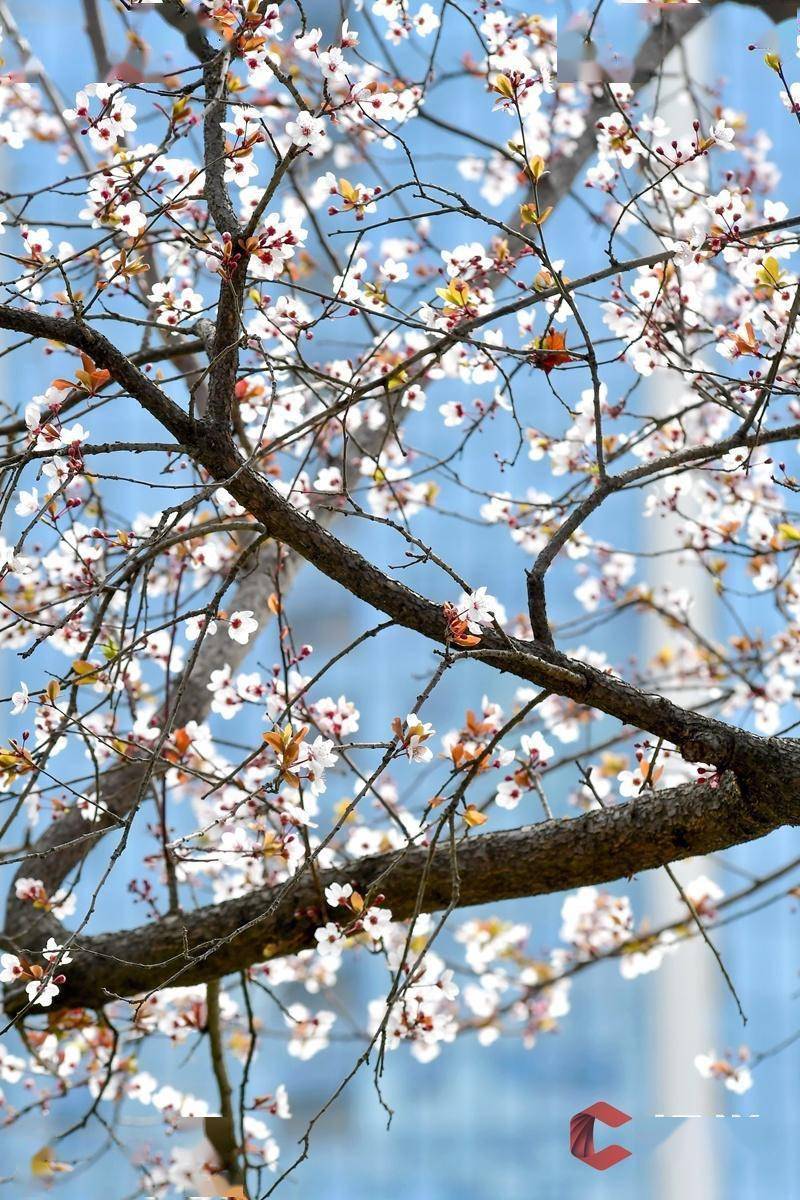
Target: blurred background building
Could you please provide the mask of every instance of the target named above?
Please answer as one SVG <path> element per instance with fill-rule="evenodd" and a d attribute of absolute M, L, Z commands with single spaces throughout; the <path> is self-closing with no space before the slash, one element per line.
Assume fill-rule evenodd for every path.
<path fill-rule="evenodd" d="M 694 1054 L 747 1042 L 759 1051 L 791 1035 L 800 1024 L 797 999 L 797 916 L 783 903 L 715 933 L 751 1021 L 745 1032 L 706 948 L 698 944 L 667 960 L 659 972 L 627 982 L 612 961 L 578 976 L 572 990 L 572 1010 L 560 1031 L 526 1052 L 517 1039 L 484 1048 L 466 1035 L 428 1066 L 419 1064 L 403 1049 L 389 1056 L 382 1089 L 395 1114 L 390 1134 L 368 1073 L 358 1077 L 316 1131 L 310 1159 L 285 1187 L 286 1195 L 317 1195 L 327 1200 L 391 1200 L 576 1199 L 751 1200 L 754 1196 L 795 1196 L 800 1165 L 796 1125 L 798 1115 L 797 1046 L 761 1064 L 754 1089 L 741 1099 L 696 1075 Z M 714 17 L 713 32 L 688 48 L 709 80 L 726 78 L 728 101 L 771 135 L 784 174 L 779 196 L 796 209 L 800 196 L 796 167 L 797 130 L 743 45 L 774 37 L 769 21 L 745 7 L 726 3 Z M 10 6 L 42 63 L 55 69 L 68 98 L 95 75 L 84 40 L 79 0 L 11 0 Z M 266 1091 L 285 1081 L 296 1115 L 289 1129 L 276 1130 L 287 1160 L 293 1140 L 325 1097 L 332 1079 L 345 1074 L 354 1056 L 353 1044 L 343 1043 L 306 1064 L 288 1058 L 276 1039 L 274 1060 L 260 1059 Z M 514 611 L 522 606 L 522 557 L 496 530 L 449 524 L 451 559 L 467 578 L 483 582 Z M 314 632 L 315 646 L 324 656 L 365 627 L 365 610 L 326 580 L 306 573 L 290 598 L 297 629 Z M 604 1176 L 586 1168 L 567 1153 L 570 1115 L 601 1098 L 633 1115 L 632 1124 L 602 1140 L 621 1140 L 634 1156 Z M 765 841 L 703 865 L 728 890 L 742 885 L 741 871 L 755 874 L 791 857 L 795 834 L 784 830 Z M 370 647 L 369 671 L 388 680 L 423 676 L 425 648 L 414 659 L 408 639 L 392 633 Z M 549 947 L 557 942 L 561 896 L 503 905 L 503 915 L 530 924 L 532 947 Z M 69 1200 L 124 1200 L 136 1182 L 110 1165 L 101 1184 L 99 1172 L 59 1182 L 59 1192 Z M 579 226 L 581 244 L 600 255 L 604 241 L 575 203 L 566 200 L 548 226 L 553 244 L 568 246 Z M 477 130 L 489 107 L 472 110 L 480 93 L 469 80 L 455 80 L 437 101 L 437 111 Z M 624 885 L 638 914 L 675 909 L 668 883 L 648 877 Z M 15 1137 L 13 1155 L 23 1160 L 81 1110 L 65 1108 Z M 348 974 L 348 1007 L 361 1015 L 376 992 L 374 976 L 358 971 Z M 138 922 L 120 874 L 109 881 L 104 911 Z M 364 658 L 343 663 L 330 686 L 358 696 Z M 328 0 L 304 0 L 309 22 L 330 29 L 338 20 L 338 6 Z M 202 1095 L 209 1082 L 199 1056 L 181 1066 L 181 1085 Z M 454 150 L 452 140 L 428 128 L 419 159 Z M 372 718 L 387 727 L 396 710 L 390 687 L 376 697 Z M 0 657 L 0 692 L 7 695 L 17 683 L 18 666 L 9 653 Z M 6 153 L 0 161 L 4 189 L 20 189 L 19 160 Z M 33 358 L 24 398 L 47 385 L 39 362 Z M 435 697 L 427 717 L 442 731 L 453 721 Z M 574 605 L 564 581 L 553 588 L 551 610 Z M 162 36 L 157 18 L 149 13 L 144 33 L 156 48 Z M 638 649 L 647 655 L 663 632 L 647 628 Z M 653 531 L 644 525 L 627 530 L 630 543 L 644 544 Z M 51 149 L 38 150 L 44 178 L 52 178 Z M 372 531 L 348 527 L 368 554 Z M 438 232 L 447 245 L 465 239 L 464 229 Z M 719 1119 L 713 1113 L 758 1112 L 758 1119 Z M 682 1122 L 653 1117 L 656 1113 L 704 1114 Z M 8 395 L 19 383 L 2 369 L 0 385 Z M 121 485 L 119 507 L 137 502 Z M 435 404 L 428 407 L 432 430 L 440 424 Z M 794 34 L 791 21 L 780 33 L 791 45 Z M 657 378 L 650 384 L 654 408 L 659 404 Z M 475 674 L 475 703 L 481 699 L 481 677 Z M 462 463 L 466 478 L 476 464 Z M 696 863 L 683 876 L 700 873 Z M 131 1123 L 131 1139 L 142 1131 Z"/>

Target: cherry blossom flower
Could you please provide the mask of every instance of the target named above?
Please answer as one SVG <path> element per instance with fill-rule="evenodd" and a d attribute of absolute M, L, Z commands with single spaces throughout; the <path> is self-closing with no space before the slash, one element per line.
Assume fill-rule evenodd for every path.
<path fill-rule="evenodd" d="M 390 257 L 383 262 L 380 269 L 383 276 L 388 282 L 402 282 L 408 279 L 409 273 L 408 265 L 404 262 L 398 262 L 394 259 Z"/>
<path fill-rule="evenodd" d="M 255 633 L 259 626 L 258 622 L 254 617 L 253 610 L 243 610 L 231 614 L 228 621 L 228 632 L 230 638 L 241 645 L 245 645 L 249 642 L 251 635 Z"/>
<path fill-rule="evenodd" d="M 790 86 L 788 94 L 784 89 L 780 93 L 780 98 L 785 107 L 791 112 L 796 112 L 800 111 L 800 81 L 795 81 Z"/>
<path fill-rule="evenodd" d="M 36 1003 L 42 1007 L 51 1007 L 53 999 L 60 993 L 60 985 L 64 983 L 66 978 L 62 973 L 47 976 L 43 967 L 19 958 L 15 955 L 6 953 L 0 956 L 0 982 L 11 983 L 21 980 L 29 980 L 24 987 L 30 1003 Z M 62 949 L 50 938 L 43 955 L 48 964 L 54 963 Z M 71 962 L 71 955 L 61 954 L 61 964 Z"/>
<path fill-rule="evenodd" d="M 333 46 L 319 55 L 319 63 L 323 77 L 332 82 L 337 82 L 344 79 L 350 67 L 344 59 L 343 53 L 340 47 Z"/>
<path fill-rule="evenodd" d="M 26 993 L 30 1002 L 35 1003 L 43 1007 L 51 1007 L 53 999 L 59 994 L 60 989 L 55 980 L 47 979 L 33 979 L 26 986 Z M 57 976 L 56 979 L 63 981 L 64 976 Z"/>
<path fill-rule="evenodd" d="M 280 1154 L 278 1145 L 271 1136 L 267 1127 L 263 1122 L 251 1114 L 244 1116 L 243 1126 L 245 1149 L 249 1159 L 259 1160 L 272 1172 L 276 1171 Z"/>
<path fill-rule="evenodd" d="M 529 735 L 523 735 L 520 740 L 520 745 L 523 756 L 529 760 L 527 764 L 531 770 L 538 772 L 546 769 L 548 763 L 554 752 L 543 736 L 538 730 Z"/>
<path fill-rule="evenodd" d="M 353 894 L 353 887 L 349 884 L 343 884 L 334 883 L 325 887 L 325 895 L 327 903 L 333 908 L 345 905 Z"/>
<path fill-rule="evenodd" d="M 444 418 L 444 426 L 450 428 L 461 426 L 467 414 L 464 406 L 462 402 L 453 400 L 446 402 L 439 406 L 439 411 Z"/>
<path fill-rule="evenodd" d="M 702 1077 L 723 1080 L 726 1089 L 737 1094 L 743 1094 L 753 1086 L 752 1074 L 746 1063 L 750 1054 L 743 1048 L 739 1051 L 740 1064 L 734 1064 L 729 1057 L 719 1058 L 713 1050 L 705 1054 L 698 1054 L 694 1060 L 694 1065 Z"/>
<path fill-rule="evenodd" d="M 481 632 L 482 627 L 491 625 L 495 619 L 502 625 L 507 621 L 504 607 L 491 595 L 487 593 L 487 587 L 483 586 L 470 593 L 462 593 L 456 605 L 459 613 L 468 623 L 470 631 L 477 634 Z"/>
<path fill-rule="evenodd" d="M 71 955 L 66 951 L 56 942 L 54 938 L 50 937 L 42 953 L 44 958 L 51 963 L 58 961 L 59 965 L 66 965 L 72 961 Z"/>
<path fill-rule="evenodd" d="M 319 735 L 314 741 L 306 746 L 306 758 L 303 764 L 311 787 L 312 794 L 316 795 L 326 791 L 325 774 L 326 769 L 335 765 L 338 760 L 338 756 L 333 750 L 334 742 Z"/>
<path fill-rule="evenodd" d="M 20 231 L 27 250 L 34 260 L 43 261 L 48 252 L 52 249 L 52 241 L 49 232 L 46 228 L 31 229 L 23 225 Z"/>
<path fill-rule="evenodd" d="M 420 763 L 429 762 L 433 756 L 432 750 L 423 744 L 436 733 L 431 724 L 422 722 L 415 713 L 409 713 L 405 719 L 405 726 L 397 717 L 392 723 L 393 733 L 401 740 L 410 761 Z"/>
<path fill-rule="evenodd" d="M 5 1082 L 13 1084 L 19 1081 L 22 1077 L 26 1067 L 26 1063 L 23 1059 L 15 1055 L 9 1053 L 2 1047 L 0 1047 L 0 1078 Z"/>
<path fill-rule="evenodd" d="M 317 54 L 319 50 L 319 44 L 322 38 L 322 29 L 318 27 L 307 28 L 304 32 L 297 31 L 294 36 L 294 44 L 296 49 L 302 54 L 311 56 Z"/>
<path fill-rule="evenodd" d="M 710 126 L 709 132 L 709 136 L 716 144 L 726 148 L 731 148 L 735 135 L 735 130 L 725 123 L 725 119 L 721 119 Z"/>
<path fill-rule="evenodd" d="M 139 201 L 133 200 L 126 203 L 118 204 L 107 210 L 104 216 L 104 223 L 117 227 L 132 238 L 138 237 L 145 229 L 147 221 L 144 211 Z"/>
<path fill-rule="evenodd" d="M 321 146 L 325 138 L 325 123 L 322 118 L 313 116 L 308 111 L 298 113 L 296 120 L 286 123 L 286 133 L 295 146 L 302 148 L 309 148 L 312 152 Z"/>
<path fill-rule="evenodd" d="M 495 796 L 495 803 L 501 808 L 508 810 L 512 810 L 516 808 L 525 793 L 523 788 L 514 778 L 510 778 L 501 781 L 497 786 L 497 790 Z"/>
<path fill-rule="evenodd" d="M 39 499 L 38 489 L 34 487 L 30 491 L 20 490 L 17 503 L 15 507 L 15 512 L 19 515 L 24 517 L 31 516 L 38 512 L 42 505 Z"/>
<path fill-rule="evenodd" d="M 82 817 L 88 822 L 93 823 L 101 819 L 103 815 L 103 810 L 101 806 L 89 797 L 81 796 L 76 800 L 76 806 Z"/>
<path fill-rule="evenodd" d="M 339 739 L 347 735 L 358 731 L 360 714 L 354 704 L 342 695 L 335 701 L 328 696 L 314 702 L 312 709 L 318 723 L 323 732 L 331 735 Z"/>
<path fill-rule="evenodd" d="M 312 1015 L 306 1007 L 298 1003 L 289 1006 L 283 1018 L 290 1030 L 290 1040 L 288 1046 L 288 1054 L 306 1061 L 326 1048 L 329 1043 L 328 1035 L 336 1019 L 335 1014 L 326 1010 L 321 1010 Z"/>
<path fill-rule="evenodd" d="M 382 939 L 392 924 L 392 915 L 390 910 L 372 905 L 361 914 L 360 920 L 365 932 L 376 942 Z"/>
<path fill-rule="evenodd" d="M 441 23 L 438 15 L 431 4 L 426 2 L 419 8 L 413 18 L 413 24 L 416 31 L 420 36 L 425 37 L 437 29 Z"/>
<path fill-rule="evenodd" d="M 486 272 L 493 267 L 493 259 L 487 255 L 485 248 L 480 242 L 457 245 L 454 249 L 441 252 L 441 256 L 445 263 L 447 271 L 447 275 L 451 278 L 459 278 L 468 279 Z"/>
<path fill-rule="evenodd" d="M 189 618 L 184 625 L 184 634 L 188 641 L 196 641 L 202 632 L 205 637 L 210 637 L 216 634 L 218 626 L 217 621 L 202 614 Z"/>
<path fill-rule="evenodd" d="M 185 1194 L 189 1193 L 202 1194 L 201 1189 L 205 1191 L 213 1185 L 211 1181 L 218 1176 L 219 1166 L 218 1156 L 209 1142 L 204 1140 L 191 1147 L 176 1147 L 171 1150 L 166 1179 L 173 1188 Z"/>
<path fill-rule="evenodd" d="M 107 83 L 92 83 L 75 95 L 75 108 L 63 110 L 63 117 L 70 122 L 82 122 L 85 126 L 90 142 L 95 150 L 103 152 L 127 134 L 135 132 L 137 127 L 134 117 L 136 112 L 135 106 L 125 99 L 119 86 Z M 97 115 L 91 115 L 92 99 L 99 101 Z"/>
<path fill-rule="evenodd" d="M 343 489 L 343 480 L 340 469 L 335 467 L 326 468 L 321 469 L 314 481 L 313 486 L 315 491 L 326 493 L 341 493 Z"/>
<path fill-rule="evenodd" d="M 24 681 L 21 681 L 18 691 L 12 693 L 12 707 L 11 711 L 12 715 L 19 715 L 27 709 L 29 702 L 29 693 L 28 688 Z"/>
<path fill-rule="evenodd" d="M 10 953 L 3 953 L 0 957 L 0 964 L 2 968 L 0 971 L 0 982 L 5 983 L 12 983 L 26 974 L 25 969 L 17 956 Z"/>
<path fill-rule="evenodd" d="M 343 940 L 338 927 L 334 922 L 328 922 L 325 926 L 320 928 L 315 931 L 315 936 L 318 952 L 324 956 L 337 955 L 340 953 L 341 945 Z"/>
<path fill-rule="evenodd" d="M 724 891 L 712 880 L 702 874 L 683 886 L 684 893 L 693 906 L 696 912 L 709 920 L 713 920 L 717 916 L 716 903 L 724 897 Z"/>
<path fill-rule="evenodd" d="M 616 897 L 592 887 L 582 887 L 567 897 L 562 906 L 562 925 L 560 935 L 563 941 L 573 944 L 581 957 L 592 957 L 609 951 L 629 940 L 632 930 L 632 913 L 628 897 Z"/>
<path fill-rule="evenodd" d="M 59 919 L 69 916 L 75 911 L 77 902 L 74 892 L 57 891 L 49 896 L 42 881 L 32 877 L 18 877 L 15 881 L 15 895 L 19 899 L 32 904 L 34 908 L 52 912 Z"/>

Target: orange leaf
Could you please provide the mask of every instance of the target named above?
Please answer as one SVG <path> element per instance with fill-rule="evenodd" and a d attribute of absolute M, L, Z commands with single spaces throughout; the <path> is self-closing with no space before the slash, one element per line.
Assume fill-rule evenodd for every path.
<path fill-rule="evenodd" d="M 468 804 L 463 814 L 463 818 L 465 822 L 470 828 L 482 825 L 487 822 L 488 817 L 483 813 L 473 804 Z"/>
<path fill-rule="evenodd" d="M 101 668 L 97 665 L 87 660 L 77 659 L 72 662 L 72 670 L 78 678 L 76 682 L 79 684 L 90 683 L 96 681 Z"/>
<path fill-rule="evenodd" d="M 44 1146 L 31 1157 L 30 1164 L 31 1173 L 37 1178 L 48 1179 L 57 1173 L 69 1172 L 73 1168 L 68 1164 L 56 1162 L 54 1150 L 49 1146 Z"/>
<path fill-rule="evenodd" d="M 573 357 L 566 348 L 566 339 L 564 333 L 551 329 L 544 337 L 535 339 L 532 355 L 532 363 L 549 374 L 553 368 L 568 362 L 574 361 Z"/>
<path fill-rule="evenodd" d="M 191 738 L 185 728 L 179 728 L 174 735 L 174 742 L 181 754 L 184 754 L 191 744 Z"/>
<path fill-rule="evenodd" d="M 513 99 L 514 95 L 514 89 L 508 77 L 504 74 L 498 74 L 494 80 L 493 89 L 502 96 L 507 99 Z"/>

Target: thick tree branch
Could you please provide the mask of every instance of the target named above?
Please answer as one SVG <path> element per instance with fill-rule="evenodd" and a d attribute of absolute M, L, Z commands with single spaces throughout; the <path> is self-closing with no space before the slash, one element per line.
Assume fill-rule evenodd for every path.
<path fill-rule="evenodd" d="M 0 326 L 60 340 L 87 352 L 179 440 L 192 451 L 193 457 L 274 537 L 287 545 L 333 580 L 404 627 L 446 645 L 447 631 L 441 607 L 394 579 L 292 505 L 239 455 L 228 431 L 194 421 L 105 337 L 81 322 L 0 305 Z M 483 638 L 479 657 L 490 666 L 549 689 L 678 745 L 686 760 L 708 762 L 746 777 L 755 772 L 771 775 L 775 768 L 775 753 L 779 748 L 786 754 L 786 770 L 798 757 L 792 742 L 758 737 L 712 718 L 680 708 L 665 697 L 646 693 L 593 667 L 545 648 L 488 631 Z"/>
<path fill-rule="evenodd" d="M 716 789 L 705 784 L 692 784 L 644 795 L 628 803 L 576 817 L 512 830 L 466 837 L 458 844 L 459 907 L 546 894 L 585 885 L 605 883 L 678 860 L 718 851 L 765 835 L 782 824 L 798 809 L 799 784 L 771 791 L 756 788 L 742 791 L 729 773 Z M 248 895 L 134 929 L 81 939 L 58 1000 L 66 1006 L 98 1006 L 117 996 L 134 997 L 168 984 L 187 985 L 218 978 L 251 964 L 288 955 L 314 944 L 314 932 L 320 923 L 318 886 L 308 872 L 300 872 L 292 885 L 254 891 Z M 379 893 L 398 920 L 413 914 L 424 870 L 428 873 L 422 911 L 441 911 L 452 902 L 452 860 L 449 846 L 442 845 L 430 856 L 426 846 L 367 857 L 342 867 L 318 872 L 322 886 L 350 882 L 365 897 Z M 11 1015 L 22 1006 L 25 994 L 9 992 L 5 1006 Z"/>
<path fill-rule="evenodd" d="M 460 904 L 535 894 L 605 880 L 753 838 L 796 819 L 800 760 L 793 742 L 763 739 L 687 710 L 555 652 L 548 635 L 544 597 L 544 574 L 571 531 L 605 498 L 597 495 L 573 511 L 530 573 L 536 646 L 487 632 L 476 658 L 675 743 L 689 761 L 708 761 L 729 772 L 719 790 L 692 784 L 599 814 L 518 831 L 469 838 L 459 849 Z M 89 354 L 188 450 L 194 458 L 282 543 L 364 601 L 386 613 L 399 624 L 443 645 L 447 641 L 441 606 L 405 587 L 295 508 L 241 458 L 229 435 L 227 418 L 237 369 L 241 297 L 246 276 L 245 254 L 232 280 L 223 283 L 216 325 L 199 331 L 207 347 L 213 337 L 210 421 L 195 421 L 111 342 L 82 321 L 50 317 L 29 309 L 0 306 L 0 326 L 37 337 L 55 338 Z M 63 997 L 65 1003 L 97 1003 L 109 992 L 133 992 L 159 985 L 180 971 L 180 983 L 214 978 L 266 956 L 290 953 L 309 943 L 317 920 L 306 913 L 316 903 L 318 884 L 301 876 L 289 895 L 276 888 L 140 930 L 85 939 Z M 144 760 L 123 763 L 104 774 L 100 802 L 109 812 L 96 826 L 88 826 L 76 811 L 54 824 L 32 851 L 41 867 L 37 872 L 50 893 L 61 884 L 99 836 L 129 814 L 153 765 Z M 217 230 L 236 239 L 241 233 L 224 181 L 225 53 L 215 51 L 197 25 L 185 26 L 181 7 L 165 0 L 164 15 L 182 31 L 203 65 L 206 106 L 204 117 L 206 196 Z M 331 880 L 351 880 L 364 892 L 380 887 L 398 918 L 411 913 L 427 855 L 424 847 L 398 855 L 378 856 L 328 874 Z M 654 78 L 666 54 L 703 14 L 686 9 L 657 26 L 640 49 L 633 83 L 636 90 Z M 208 659 L 221 652 L 214 642 L 171 718 L 175 725 L 206 715 Z M 559 200 L 595 147 L 594 117 L 574 157 L 555 164 L 545 186 Z M 445 907 L 453 898 L 449 851 L 434 852 L 425 904 L 432 909 Z M 11 897 L 8 931 L 36 940 L 55 931 L 53 917 L 34 913 Z M 718 447 L 693 447 L 608 482 L 608 493 L 641 475 L 709 459 L 709 450 L 725 451 Z M 671 251 L 612 266 L 569 284 L 570 291 L 630 267 L 670 260 Z M 90 981 L 99 954 L 128 960 L 113 966 L 100 991 Z M 505 305 L 491 313 L 492 320 L 563 291 L 561 287 Z M 263 202 L 267 203 L 292 157 L 279 161 Z M 797 224 L 795 219 L 749 231 L 750 236 Z M 751 444 L 746 428 L 723 446 Z M 242 586 L 264 591 L 254 571 Z M 414 357 L 435 355 L 447 338 Z M 761 443 L 787 431 L 759 433 Z M 459 340 L 479 323 L 460 327 Z M 365 394 L 377 385 L 368 382 L 357 394 Z"/>

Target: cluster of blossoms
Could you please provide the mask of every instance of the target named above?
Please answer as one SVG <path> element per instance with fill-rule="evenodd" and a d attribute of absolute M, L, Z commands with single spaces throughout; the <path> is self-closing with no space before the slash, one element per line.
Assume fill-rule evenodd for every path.
<path fill-rule="evenodd" d="M 495 802 L 500 808 L 515 809 L 525 793 L 537 786 L 538 777 L 547 768 L 549 760 L 553 753 L 553 749 L 546 741 L 541 733 L 537 731 L 532 734 L 523 736 L 520 740 L 519 752 L 513 760 L 515 767 L 513 774 L 507 776 L 498 786 Z"/>
<path fill-rule="evenodd" d="M 15 893 L 18 900 L 31 904 L 34 908 L 50 912 L 59 919 L 67 917 L 74 913 L 77 905 L 77 900 L 73 893 L 60 890 L 49 896 L 42 882 L 36 878 L 18 877 L 15 881 Z"/>
<path fill-rule="evenodd" d="M 611 725 L 578 685 L 624 680 L 771 737 L 794 726 L 800 667 L 800 522 L 795 457 L 800 438 L 797 234 L 780 192 L 779 149 L 723 99 L 696 119 L 647 113 L 630 85 L 612 85 L 613 110 L 599 118 L 591 89 L 556 80 L 555 19 L 482 2 L 464 24 L 471 43 L 458 75 L 477 82 L 475 126 L 438 115 L 455 6 L 370 0 L 319 29 L 285 4 L 200 0 L 187 7 L 225 60 L 217 97 L 173 71 L 179 41 L 162 62 L 131 38 L 131 57 L 56 112 L 32 65 L 0 79 L 0 144 L 16 153 L 46 142 L 55 151 L 57 211 L 45 212 L 46 192 L 9 194 L 0 215 L 7 289 L 19 314 L 69 317 L 90 353 L 47 335 L 35 370 L 21 372 L 20 412 L 0 421 L 8 447 L 7 529 L 0 541 L 0 649 L 16 655 L 0 769 L 23 847 L 66 831 L 71 845 L 94 844 L 107 827 L 134 828 L 125 790 L 134 778 L 141 859 L 126 879 L 133 910 L 168 928 L 178 912 L 266 895 L 289 898 L 310 879 L 315 892 L 291 918 L 306 940 L 290 955 L 271 945 L 216 997 L 225 1047 L 246 1074 L 266 1032 L 303 1064 L 344 1036 L 336 987 L 350 957 L 381 978 L 356 1035 L 428 1062 L 464 1033 L 486 1046 L 511 1033 L 526 1047 L 559 1028 L 579 993 L 570 975 L 596 959 L 615 958 L 625 980 L 653 971 L 730 899 L 705 875 L 681 886 L 679 914 L 665 930 L 635 919 L 630 898 L 587 886 L 563 899 L 559 946 L 533 953 L 527 924 L 480 914 L 454 930 L 459 963 L 438 943 L 440 919 L 353 883 L 368 856 L 392 864 L 508 826 L 628 803 L 635 814 L 659 791 L 693 783 L 723 787 L 717 766 L 685 762 L 679 746 Z M 95 1101 L 148 1107 L 171 1135 L 210 1112 L 209 1102 L 172 1085 L 146 1047 L 201 1045 L 213 1023 L 206 986 L 165 987 L 100 1019 L 90 1009 L 62 1010 L 76 947 L 59 933 L 36 954 L 2 954 L 0 980 L 26 996 L 32 1015 L 27 1058 L 0 1051 L 0 1077 L 42 1108 L 84 1084 Z M 332 521 L 372 532 L 401 607 L 435 595 L 421 628 L 438 642 L 436 663 L 382 659 L 382 625 L 358 638 L 324 591 L 287 595 L 300 556 L 323 546 Z M 147 1195 L 223 1191 L 218 1154 L 207 1140 L 140 1158 Z M 30 859 L 14 881 L 12 902 L 32 922 L 67 921 L 77 910 L 82 866 L 48 890 Z M 292 1117 L 285 1087 L 249 1099 L 240 1130 L 244 1158 L 274 1173 L 280 1157 L 271 1122 Z M 156 434 L 161 394 L 215 445 L 214 409 L 229 402 L 231 457 L 216 474 L 193 442 Z M 585 268 L 553 207 L 571 189 L 582 193 L 606 245 Z M 565 671 L 565 692 L 506 684 L 504 654 Z M 699 1073 L 741 1093 L 753 1083 L 746 1055 L 697 1055 Z M 524 571 L 547 569 L 548 612 L 526 603 Z M 800 85 L 779 79 L 776 111 L 789 122 L 800 109 Z M 378 577 L 353 558 L 329 567 L 337 585 Z M 712 637 L 703 611 L 705 582 L 731 621 Z M 637 617 L 662 631 L 643 656 L 626 623 Z M 131 361 L 126 374 L 99 341 L 100 332 Z M 266 521 L 274 510 L 285 516 L 294 542 Z M 143 416 L 130 381 L 150 384 Z M 40 1175 L 68 1168 L 43 1154 Z M 479 587 L 460 583 L 464 557 Z M 435 708 L 447 687 L 452 718 Z"/>
<path fill-rule="evenodd" d="M 752 1073 L 747 1064 L 750 1060 L 750 1054 L 747 1047 L 741 1047 L 735 1059 L 730 1053 L 721 1058 L 712 1050 L 706 1054 L 699 1054 L 695 1057 L 694 1065 L 703 1078 L 721 1080 L 726 1089 L 736 1094 L 742 1094 L 748 1091 L 753 1085 Z"/>
<path fill-rule="evenodd" d="M 639 930 L 635 929 L 631 904 L 628 897 L 611 895 L 594 887 L 584 887 L 567 897 L 562 906 L 561 939 L 571 947 L 570 955 L 561 961 L 563 965 L 573 959 L 579 962 L 607 956 L 618 957 L 621 975 L 627 980 L 657 970 L 667 955 L 676 951 L 690 927 L 685 920 L 653 933 L 644 924 Z M 680 898 L 686 902 L 694 919 L 701 919 L 707 923 L 713 921 L 717 914 L 715 903 L 723 898 L 724 892 L 716 883 L 703 875 L 681 888 Z"/>
<path fill-rule="evenodd" d="M 465 1027 L 476 1028 L 480 1044 L 489 1046 L 506 1030 L 518 1032 L 526 1049 L 533 1049 L 540 1034 L 555 1033 L 559 1028 L 559 1021 L 569 1013 L 571 981 L 567 978 L 559 979 L 559 958 L 556 951 L 548 961 L 524 953 L 531 930 L 525 925 L 497 919 L 467 921 L 456 932 L 456 940 L 465 946 L 466 963 L 475 975 L 475 981 L 464 987 L 464 1001 L 469 1014 Z"/>
<path fill-rule="evenodd" d="M 72 960 L 71 955 L 51 937 L 41 954 L 46 964 L 43 968 L 39 963 L 32 963 L 26 958 L 7 953 L 0 955 L 0 982 L 7 984 L 25 983 L 25 989 L 30 1003 L 48 1009 L 60 991 L 60 985 L 66 982 L 66 976 L 57 968 L 68 965 Z"/>
<path fill-rule="evenodd" d="M 128 99 L 121 85 L 113 83 L 90 83 L 76 94 L 74 107 L 63 110 L 63 116 L 67 122 L 76 123 L 80 128 L 81 134 L 86 134 L 93 148 L 102 154 L 112 149 L 128 135 L 136 132 L 136 107 Z"/>
<path fill-rule="evenodd" d="M 325 889 L 325 899 L 331 910 L 343 911 L 348 915 L 336 921 L 329 921 L 315 932 L 318 952 L 326 958 L 339 958 L 345 939 L 363 934 L 374 943 L 381 944 L 392 923 L 391 911 L 380 906 L 379 902 L 366 906 L 363 897 L 348 884 L 342 885 L 334 884 Z"/>

